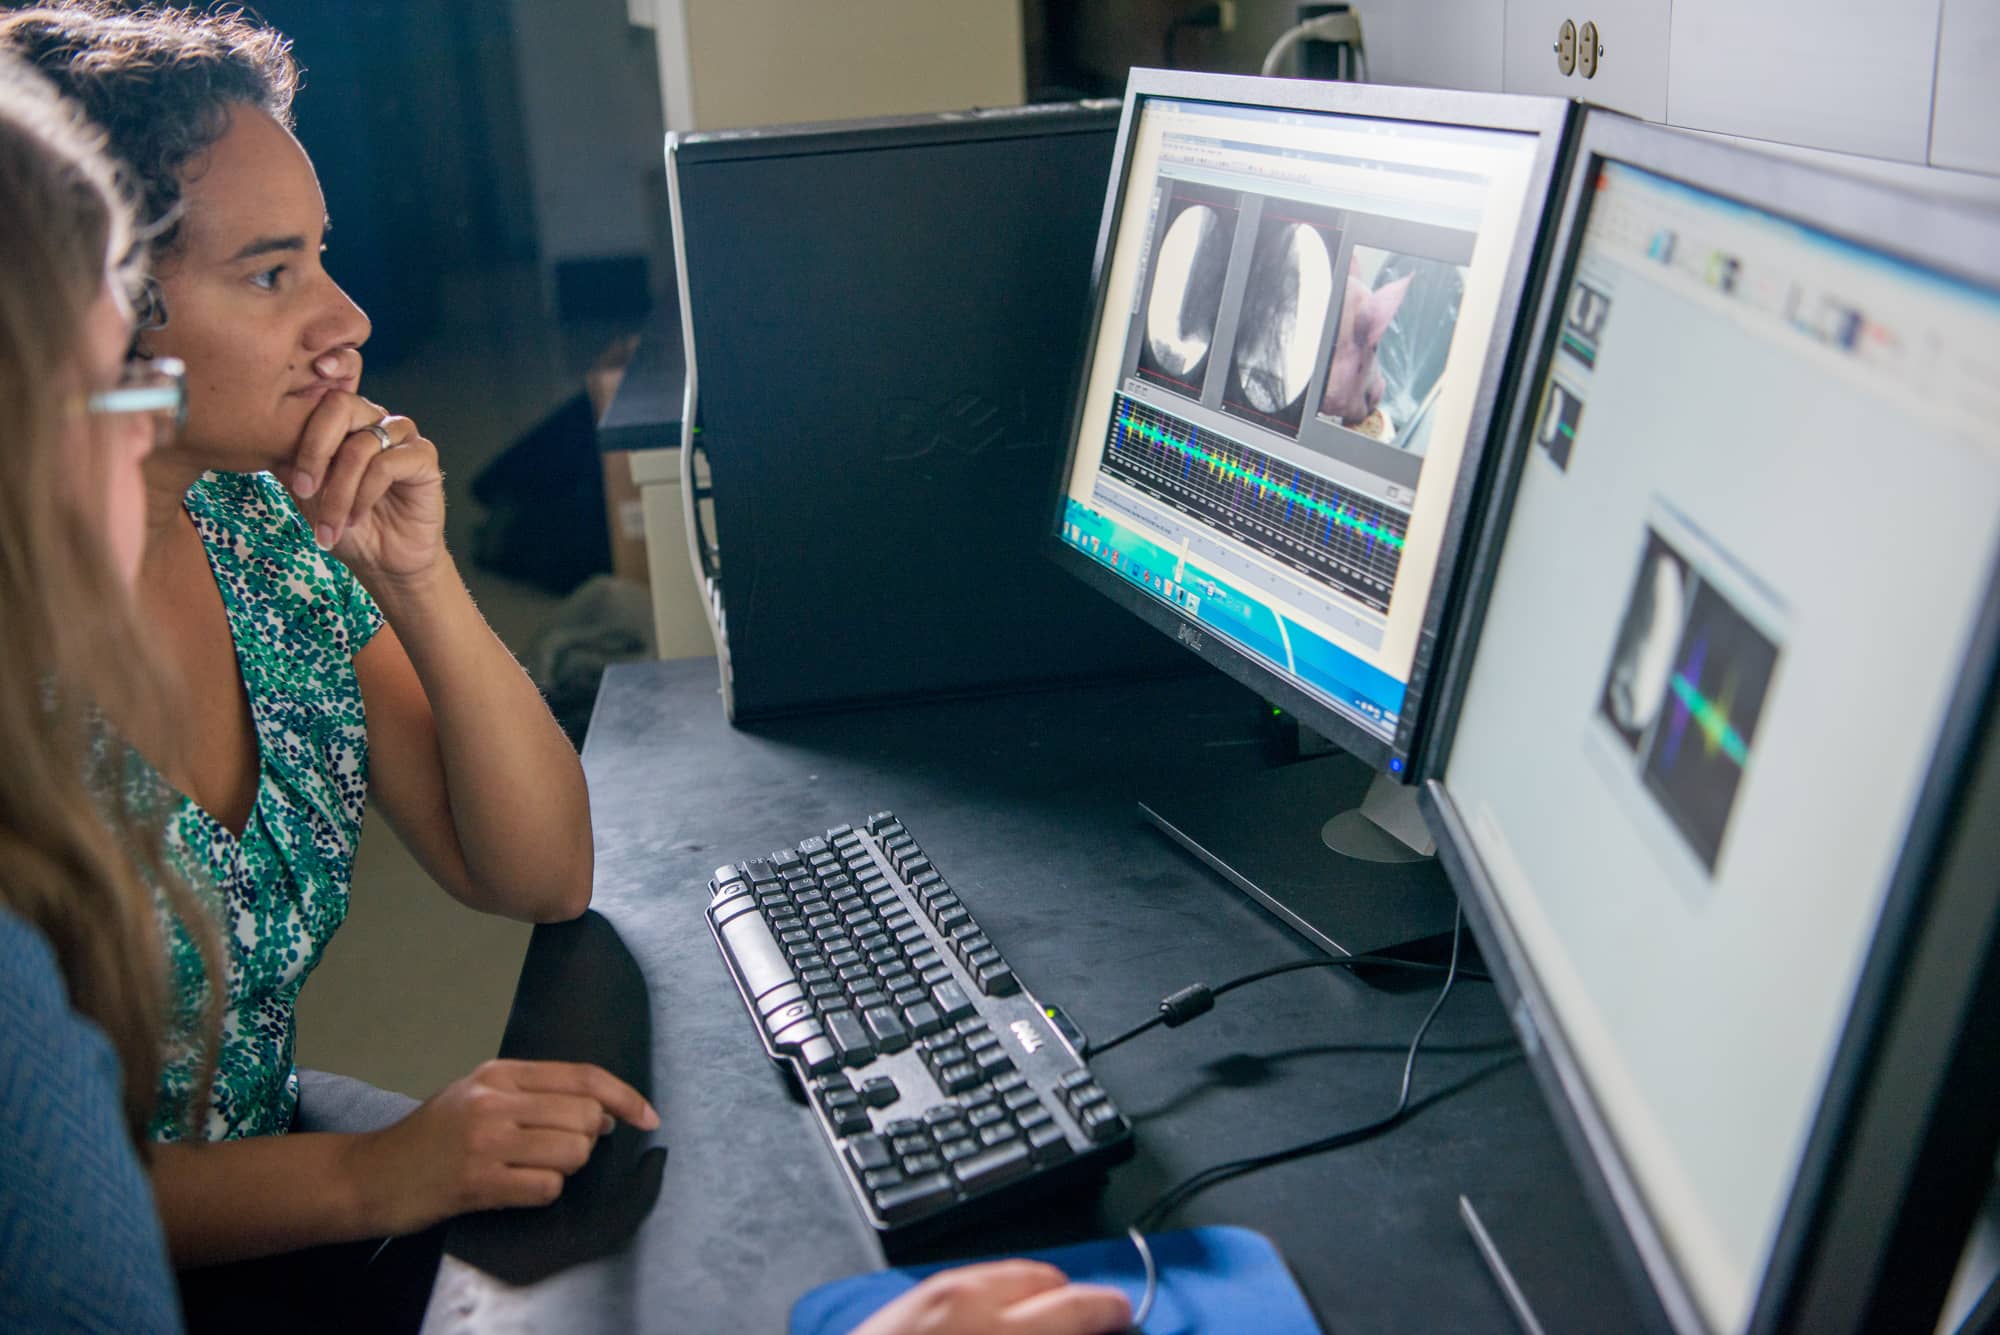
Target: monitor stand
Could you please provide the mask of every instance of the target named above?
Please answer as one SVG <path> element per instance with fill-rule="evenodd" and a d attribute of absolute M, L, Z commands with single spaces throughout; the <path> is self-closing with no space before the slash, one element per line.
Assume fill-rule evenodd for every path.
<path fill-rule="evenodd" d="M 1415 789 L 1392 781 L 1342 753 L 1204 784 L 1181 785 L 1141 801 L 1141 810 L 1152 824 L 1319 947 L 1335 954 L 1387 954 L 1430 959 L 1448 952 L 1456 902 L 1416 805 Z"/>

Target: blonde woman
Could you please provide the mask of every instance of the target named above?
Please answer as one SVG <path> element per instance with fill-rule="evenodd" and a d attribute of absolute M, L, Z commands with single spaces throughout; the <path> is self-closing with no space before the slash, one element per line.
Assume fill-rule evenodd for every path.
<path fill-rule="evenodd" d="M 132 322 L 122 266 L 134 252 L 131 216 L 92 133 L 36 74 L 0 59 L 0 327 L 0 845 L 0 1328 L 14 1330 L 154 1331 L 179 1329 L 179 1309 L 143 1164 L 170 994 L 152 894 L 131 859 L 157 853 L 158 833 L 101 808 L 87 779 L 85 756 L 115 768 L 122 757 L 91 740 L 94 703 L 141 709 L 153 703 L 128 629 L 128 590 L 137 572 L 143 504 L 142 462 L 171 423 L 182 391 L 173 368 L 125 362 Z M 201 917 L 183 888 L 155 874 L 190 923 Z"/>

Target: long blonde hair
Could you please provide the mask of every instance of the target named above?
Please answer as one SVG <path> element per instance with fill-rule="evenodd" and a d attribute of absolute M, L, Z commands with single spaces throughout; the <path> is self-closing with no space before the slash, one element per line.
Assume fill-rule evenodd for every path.
<path fill-rule="evenodd" d="M 56 955 L 73 1007 L 104 1030 L 123 1066 L 125 1117 L 140 1145 L 156 1099 L 171 995 L 155 892 L 198 939 L 209 979 L 220 979 L 213 929 L 185 885 L 163 868 L 160 828 L 129 810 L 122 796 L 132 757 L 96 724 L 99 703 L 125 710 L 156 707 L 163 694 L 133 625 L 128 594 L 109 562 L 106 539 L 65 448 L 81 394 L 88 313 L 109 281 L 138 278 L 131 207 L 93 129 L 40 77 L 12 58 L 0 58 L 0 335 L 0 903 L 42 932 Z M 203 1090 L 213 1074 L 213 1004 L 204 1020 Z"/>

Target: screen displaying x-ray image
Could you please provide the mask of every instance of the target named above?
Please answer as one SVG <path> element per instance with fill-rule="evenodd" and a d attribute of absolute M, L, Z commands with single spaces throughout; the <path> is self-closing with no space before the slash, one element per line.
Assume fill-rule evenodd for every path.
<path fill-rule="evenodd" d="M 1687 606 L 1688 563 L 1651 530 L 1617 640 L 1600 703 L 1600 712 L 1629 750 L 1635 751 L 1658 713 L 1666 689 Z"/>
<path fill-rule="evenodd" d="M 1341 232 L 1334 213 L 1283 200 L 1265 200 L 1238 315 L 1230 375 L 1222 397 L 1225 412 L 1295 436 L 1303 415 L 1308 385 L 1317 366 L 1322 339 L 1334 304 L 1334 258 L 1339 252 Z"/>
<path fill-rule="evenodd" d="M 1233 193 L 1182 185 L 1168 194 L 1149 290 L 1144 304 L 1144 333 L 1137 366 L 1138 374 L 1196 399 L 1200 397 L 1213 347 L 1239 212 Z"/>

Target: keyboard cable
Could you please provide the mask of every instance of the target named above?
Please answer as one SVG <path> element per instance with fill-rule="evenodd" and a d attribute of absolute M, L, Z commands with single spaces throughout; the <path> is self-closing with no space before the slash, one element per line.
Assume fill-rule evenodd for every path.
<path fill-rule="evenodd" d="M 1459 970 L 1463 923 L 1461 909 L 1455 913 L 1450 960 L 1444 967 L 1364 955 L 1300 962 L 1250 975 L 1214 989 L 1195 1015 L 1206 1010 L 1216 995 L 1259 979 L 1295 969 L 1323 965 L 1351 967 L 1365 963 L 1445 972 L 1444 982 L 1408 1046 L 1397 1101 L 1388 1114 L 1354 1128 L 1272 1152 L 1210 1166 L 1170 1188 L 1138 1215 L 1126 1232 L 1138 1251 L 1144 1268 L 1145 1288 L 1129 1327 L 1130 1335 L 1143 1335 L 1143 1326 L 1156 1301 L 1159 1275 L 1145 1231 L 1158 1226 L 1168 1214 L 1209 1186 L 1271 1166 L 1360 1143 L 1397 1126 L 1408 1113 L 1418 1051 L 1458 979 L 1487 977 Z M 1162 1015 L 1091 1050 L 1093 1056 L 1159 1024 L 1184 1024 L 1191 1014 L 1177 1021 L 1167 1019 L 1165 1000 Z M 1195 989 L 1184 989 L 1177 997 Z"/>

